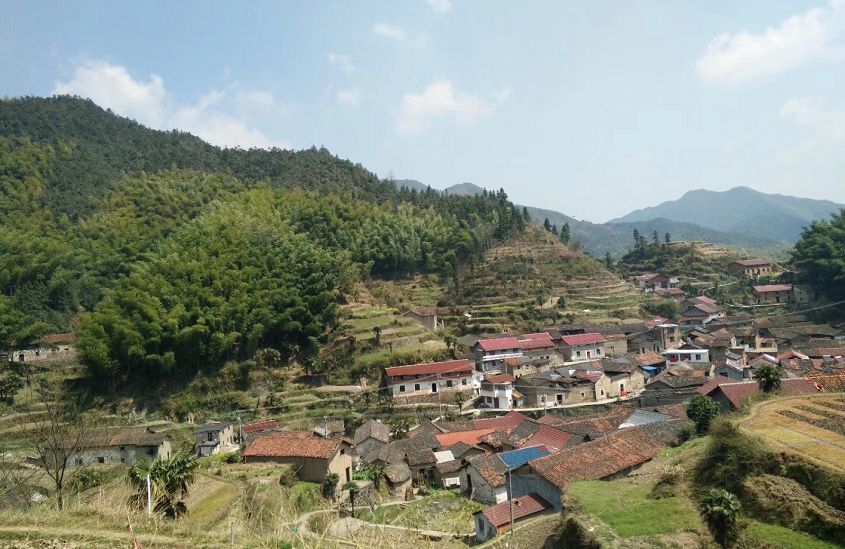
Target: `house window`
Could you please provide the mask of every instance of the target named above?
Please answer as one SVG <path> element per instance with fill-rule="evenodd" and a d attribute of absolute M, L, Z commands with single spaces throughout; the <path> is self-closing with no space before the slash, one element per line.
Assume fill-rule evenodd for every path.
<path fill-rule="evenodd" d="M 601 348 L 597 348 L 596 350 L 596 354 L 599 355 L 602 353 L 602 349 Z"/>
<path fill-rule="evenodd" d="M 603 396 L 604 396 L 604 392 L 603 388 L 600 392 L 600 395 Z"/>
<path fill-rule="evenodd" d="M 83 460 L 81 457 L 77 457 L 76 459 L 75 457 L 75 463 L 78 467 L 79 466 L 83 465 Z"/>
<path fill-rule="evenodd" d="M 105 463 L 105 459 L 103 456 L 99 456 L 95 459 L 97 459 L 97 463 L 99 463 L 101 464 Z"/>
<path fill-rule="evenodd" d="M 584 398 L 585 394 L 583 391 L 580 393 L 582 398 L 583 396 Z"/>
<path fill-rule="evenodd" d="M 415 391 L 419 391 L 420 389 L 420 384 L 416 384 L 415 383 L 414 388 Z"/>
<path fill-rule="evenodd" d="M 340 451 L 340 455 L 345 455 L 345 449 L 341 448 Z"/>
<path fill-rule="evenodd" d="M 464 378 L 462 380 L 462 385 L 467 385 L 467 380 L 468 379 Z"/>
<path fill-rule="evenodd" d="M 150 446 L 147 450 L 147 454 L 150 456 L 155 456 L 156 450 L 155 448 L 151 447 Z"/>
<path fill-rule="evenodd" d="M 576 356 L 579 357 L 581 356 L 581 351 L 579 350 L 577 351 L 576 352 Z"/>
<path fill-rule="evenodd" d="M 432 383 L 431 386 L 431 392 L 433 393 L 437 393 L 438 389 L 437 383 Z"/>
<path fill-rule="evenodd" d="M 701 354 L 695 354 L 695 359 L 696 361 L 700 361 L 701 359 Z"/>
<path fill-rule="evenodd" d="M 213 434 L 212 432 L 208 432 L 207 435 L 207 441 L 211 442 L 212 440 L 213 442 Z"/>
<path fill-rule="evenodd" d="M 447 380 L 446 386 L 450 388 L 453 387 L 453 381 L 451 380 Z"/>
<path fill-rule="evenodd" d="M 400 385 L 399 387 L 399 391 L 400 393 L 405 392 L 405 387 L 404 385 Z"/>
<path fill-rule="evenodd" d="M 563 402 L 563 395 L 559 394 L 557 395 L 556 396 L 558 404 Z"/>

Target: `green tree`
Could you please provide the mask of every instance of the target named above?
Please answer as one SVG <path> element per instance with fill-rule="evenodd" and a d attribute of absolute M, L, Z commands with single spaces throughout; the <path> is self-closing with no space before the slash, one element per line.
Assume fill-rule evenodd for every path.
<path fill-rule="evenodd" d="M 136 492 L 130 496 L 130 504 L 138 508 L 144 508 L 147 503 L 147 478 L 149 477 L 151 486 L 153 510 L 170 518 L 177 518 L 187 513 L 187 506 L 184 500 L 188 497 L 190 487 L 195 478 L 195 471 L 198 465 L 197 458 L 187 451 L 176 452 L 170 459 L 158 459 L 154 461 L 148 458 L 144 458 L 135 463 L 129 470 L 127 475 L 129 483 Z"/>
<path fill-rule="evenodd" d="M 652 240 L 654 245 L 658 245 L 659 243 L 659 238 L 657 230 L 656 229 L 653 231 Z"/>
<path fill-rule="evenodd" d="M 545 230 L 550 232 L 551 230 L 551 224 L 548 218 L 545 218 L 543 226 L 545 229 Z"/>
<path fill-rule="evenodd" d="M 531 217 L 529 212 L 527 209 L 527 207 L 523 206 L 522 213 L 523 218 L 526 223 L 527 223 L 531 221 Z"/>
<path fill-rule="evenodd" d="M 760 388 L 763 392 L 768 393 L 776 392 L 781 386 L 782 371 L 779 367 L 773 364 L 766 363 L 757 369 L 754 375 L 758 382 Z"/>
<path fill-rule="evenodd" d="M 667 245 L 671 243 L 671 238 L 669 233 L 667 231 L 664 236 L 664 241 Z"/>
<path fill-rule="evenodd" d="M 845 208 L 829 220 L 813 222 L 809 227 L 803 229 L 801 238 L 792 252 L 791 262 L 797 271 L 798 280 L 811 286 L 818 292 L 832 299 L 845 299 Z"/>
<path fill-rule="evenodd" d="M 377 325 L 372 330 L 374 334 L 375 345 L 377 348 L 380 344 L 380 341 L 382 333 L 382 327 Z"/>
<path fill-rule="evenodd" d="M 22 377 L 13 371 L 10 370 L 0 375 L 0 401 L 4 401 L 8 404 L 12 404 L 15 393 L 24 386 L 24 381 Z"/>
<path fill-rule="evenodd" d="M 632 234 L 633 234 L 634 244 L 635 247 L 639 249 L 641 241 L 641 236 L 639 230 L 635 228 L 634 227 Z"/>
<path fill-rule="evenodd" d="M 606 252 L 606 254 L 604 260 L 605 267 L 609 270 L 613 270 L 614 264 L 613 259 L 610 253 L 611 252 Z"/>
<path fill-rule="evenodd" d="M 463 405 L 467 398 L 467 394 L 461 391 L 460 391 L 455 393 L 454 399 L 457 406 L 459 410 L 461 409 Z"/>
<path fill-rule="evenodd" d="M 328 499 L 333 499 L 335 495 L 336 488 L 340 480 L 339 474 L 334 473 L 328 473 L 321 484 L 321 490 L 324 497 Z"/>
<path fill-rule="evenodd" d="M 695 422 L 696 432 L 700 435 L 705 435 L 708 431 L 712 421 L 720 412 L 719 404 L 707 396 L 695 394 L 692 398 L 687 408 L 687 416 Z"/>
<path fill-rule="evenodd" d="M 733 494 L 723 489 L 713 488 L 702 501 L 700 507 L 701 513 L 711 533 L 722 548 L 729 548 L 737 536 L 737 524 L 741 507 L 739 499 Z"/>
<path fill-rule="evenodd" d="M 571 236 L 571 229 L 567 221 L 561 228 L 560 233 L 560 238 L 563 243 L 567 245 L 569 244 Z"/>

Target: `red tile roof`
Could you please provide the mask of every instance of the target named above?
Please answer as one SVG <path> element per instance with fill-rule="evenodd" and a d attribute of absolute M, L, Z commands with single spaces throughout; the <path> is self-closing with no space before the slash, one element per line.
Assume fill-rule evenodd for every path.
<path fill-rule="evenodd" d="M 809 356 L 799 352 L 793 349 L 790 349 L 777 356 L 778 363 L 788 359 L 794 358 L 805 359 L 809 358 Z"/>
<path fill-rule="evenodd" d="M 569 483 L 580 480 L 595 480 L 602 479 L 648 461 L 658 454 L 663 445 L 641 428 L 631 427 L 604 436 L 594 441 L 584 443 L 542 458 L 529 462 L 532 469 L 549 482 L 560 488 L 565 488 Z"/>
<path fill-rule="evenodd" d="M 497 374 L 499 375 L 494 375 L 487 378 L 486 381 L 496 384 L 500 384 L 512 382 L 516 379 L 512 374 Z"/>
<path fill-rule="evenodd" d="M 723 382 L 715 386 L 709 392 L 704 394 L 712 395 L 718 391 L 722 392 L 729 401 L 734 409 L 740 409 L 744 401 L 759 390 L 759 385 L 757 381 L 737 381 L 729 380 L 729 382 Z M 789 396 L 818 392 L 818 388 L 806 379 L 800 378 L 781 379 L 781 394 Z"/>
<path fill-rule="evenodd" d="M 449 373 L 470 372 L 474 371 L 474 365 L 469 359 L 460 359 L 451 361 L 428 363 L 424 363 L 386 368 L 386 373 L 388 377 L 423 375 L 433 375 Z"/>
<path fill-rule="evenodd" d="M 519 339 L 522 340 L 534 340 L 541 339 L 539 340 L 547 339 L 551 339 L 550 333 L 546 332 L 541 332 L 537 333 L 523 334 Z"/>
<path fill-rule="evenodd" d="M 566 336 L 562 338 L 565 345 L 572 346 L 588 345 L 605 341 L 605 337 L 599 333 L 589 333 L 585 334 L 581 334 Z"/>
<path fill-rule="evenodd" d="M 765 293 L 784 292 L 792 290 L 792 284 L 771 284 L 769 285 L 763 285 L 753 286 L 753 291 L 756 293 Z"/>
<path fill-rule="evenodd" d="M 522 414 L 516 411 L 512 411 L 502 416 L 492 418 L 475 420 L 473 423 L 477 429 L 485 429 L 487 428 L 499 430 L 506 430 L 511 429 L 519 425 L 525 421 L 532 421 L 529 417 Z"/>
<path fill-rule="evenodd" d="M 544 511 L 550 508 L 552 505 L 536 494 L 528 494 L 513 499 L 513 518 L 515 522 L 522 519 Z M 511 528 L 510 519 L 511 501 L 506 501 L 487 508 L 482 513 L 487 519 L 500 533 Z"/>
<path fill-rule="evenodd" d="M 244 424 L 242 428 L 244 432 L 249 433 L 257 432 L 265 430 L 274 429 L 278 427 L 279 423 L 274 420 L 268 420 L 266 421 Z"/>
<path fill-rule="evenodd" d="M 284 457 L 330 459 L 337 453 L 343 441 L 339 438 L 327 438 L 312 436 L 309 432 L 297 431 L 276 432 L 270 435 L 257 438 L 243 453 L 243 457 Z"/>
<path fill-rule="evenodd" d="M 718 387 L 721 385 L 731 383 L 737 383 L 740 381 L 724 376 L 720 376 L 712 379 L 700 387 L 695 391 L 699 394 L 706 396 L 708 395 Z"/>
<path fill-rule="evenodd" d="M 574 435 L 548 425 L 542 425 L 538 431 L 524 443 L 519 448 L 524 448 L 534 446 L 545 446 L 551 452 L 556 452 L 565 448 L 567 443 L 571 440 Z"/>
<path fill-rule="evenodd" d="M 768 265 L 771 263 L 767 260 L 761 259 L 751 259 L 747 260 L 738 260 L 733 263 L 748 267 L 753 266 L 759 266 Z"/>
<path fill-rule="evenodd" d="M 498 351 L 512 349 L 520 349 L 520 343 L 518 339 L 514 337 L 508 337 L 506 338 L 484 339 L 478 341 L 478 345 L 485 351 Z"/>
<path fill-rule="evenodd" d="M 480 441 L 482 437 L 495 431 L 493 428 L 482 428 L 479 429 L 438 434 L 434 435 L 441 447 L 445 449 L 460 442 L 473 446 L 477 445 Z"/>
<path fill-rule="evenodd" d="M 822 357 L 827 356 L 836 357 L 845 356 L 845 348 L 839 347 L 841 348 L 818 348 L 814 350 L 808 351 L 809 356 L 814 357 Z"/>
<path fill-rule="evenodd" d="M 553 348 L 555 345 L 551 337 L 547 334 L 542 334 L 546 337 L 539 337 L 531 339 L 521 339 L 519 342 L 521 349 L 526 350 L 549 348 Z"/>
<path fill-rule="evenodd" d="M 806 379 L 822 392 L 845 392 L 845 374 L 831 374 L 815 373 L 812 375 L 808 375 Z"/>

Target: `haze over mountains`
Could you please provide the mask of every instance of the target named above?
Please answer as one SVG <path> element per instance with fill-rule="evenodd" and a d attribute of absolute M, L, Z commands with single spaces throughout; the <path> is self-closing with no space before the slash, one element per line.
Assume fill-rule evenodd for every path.
<path fill-rule="evenodd" d="M 640 209 L 605 223 L 593 223 L 579 220 L 560 212 L 526 205 L 533 220 L 540 225 L 547 219 L 557 227 L 569 222 L 573 239 L 582 243 L 587 251 L 596 257 L 609 253 L 614 256 L 622 256 L 631 246 L 633 229 L 650 237 L 656 230 L 661 240 L 667 232 L 674 241 L 685 240 L 699 240 L 728 246 L 752 253 L 774 256 L 782 255 L 800 236 L 801 229 L 815 220 L 825 219 L 845 206 L 829 201 L 763 193 L 746 187 L 738 187 L 725 191 L 693 190 L 677 200 L 664 202 L 656 206 Z M 483 190 L 481 186 L 466 182 L 442 189 L 446 194 L 480 194 Z M 430 186 L 415 180 L 406 179 L 393 181 L 398 186 L 424 191 Z"/>

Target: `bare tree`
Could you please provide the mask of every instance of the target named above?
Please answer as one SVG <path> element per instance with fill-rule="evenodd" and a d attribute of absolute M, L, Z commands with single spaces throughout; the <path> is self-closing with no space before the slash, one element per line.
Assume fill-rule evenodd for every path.
<path fill-rule="evenodd" d="M 82 451 L 92 436 L 95 424 L 91 416 L 83 413 L 78 397 L 41 383 L 36 389 L 37 405 L 36 409 L 22 416 L 21 421 L 22 430 L 27 433 L 26 446 L 35 458 L 35 464 L 50 480 L 55 490 L 55 495 L 58 508 L 63 510 L 66 487 L 72 483 L 74 478 L 88 465 L 82 458 Z"/>

